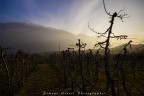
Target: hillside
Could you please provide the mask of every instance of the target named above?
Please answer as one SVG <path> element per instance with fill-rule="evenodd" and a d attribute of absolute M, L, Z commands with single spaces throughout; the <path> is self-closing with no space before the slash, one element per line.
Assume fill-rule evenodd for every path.
<path fill-rule="evenodd" d="M 93 37 L 89 37 L 89 36 L 83 34 L 75 35 L 69 32 L 63 30 L 57 29 L 50 27 L 46 27 L 34 24 L 28 23 L 18 22 L 15 22 L 11 23 L 0 23 L 0 46 L 5 47 L 10 47 L 12 51 L 19 49 L 23 50 L 27 52 L 46 52 L 55 51 L 59 51 L 59 45 L 60 43 L 60 48 L 61 50 L 65 50 L 69 47 L 72 47 L 69 45 L 75 45 L 78 41 L 76 40 L 81 39 L 82 42 L 87 43 L 86 49 L 93 49 L 94 45 L 95 45 L 96 39 L 93 35 Z M 116 53 L 121 51 L 123 47 L 123 45 L 119 45 L 119 46 L 112 48 L 112 50 L 111 52 L 115 54 Z M 133 50 L 143 45 L 132 45 L 132 49 Z M 129 48 L 128 49 L 130 52 L 131 50 L 130 48 Z"/>
<path fill-rule="evenodd" d="M 12 23 L 1 23 L 0 26 L 0 46 L 7 47 L 9 46 L 10 47 L 14 50 L 19 49 L 21 49 L 27 52 L 43 52 L 54 51 L 58 51 L 59 49 L 59 43 L 61 46 L 61 50 L 64 50 L 70 46 L 75 44 L 79 38 L 83 40 L 82 41 L 88 44 L 88 47 L 93 47 L 95 39 L 95 37 L 91 37 L 84 35 L 74 35 L 69 32 L 67 32 L 63 30 L 53 28 L 49 27 L 45 27 L 38 25 L 26 23 L 18 22 L 14 22 Z"/>
<path fill-rule="evenodd" d="M 132 44 L 130 48 L 130 46 L 127 47 L 128 52 L 134 52 L 132 51 L 138 52 L 142 49 L 144 49 L 144 48 L 143 46 L 142 48 L 143 44 Z M 121 45 L 115 47 L 111 49 L 111 53 L 114 54 L 120 53 L 123 49 L 125 44 Z"/>

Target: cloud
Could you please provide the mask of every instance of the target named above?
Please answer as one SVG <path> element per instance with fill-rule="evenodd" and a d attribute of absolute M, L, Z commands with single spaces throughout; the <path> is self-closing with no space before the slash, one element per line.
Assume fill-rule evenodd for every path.
<path fill-rule="evenodd" d="M 35 2 L 31 2 L 30 6 L 31 5 L 34 5 L 29 7 L 33 8 L 38 10 L 36 11 L 41 15 L 36 16 L 32 16 L 29 20 L 30 21 L 41 25 L 48 26 L 56 28 L 65 30 L 70 32 L 74 34 L 80 34 L 95 35 L 94 33 L 89 30 L 87 26 L 89 21 L 91 26 L 91 27 L 95 29 L 96 31 L 103 32 L 109 27 L 109 21 L 110 19 L 104 11 L 103 7 L 102 0 L 73 0 L 73 2 L 69 5 L 71 6 L 58 6 L 56 5 L 54 6 L 59 8 L 53 12 L 52 12 L 49 10 L 41 10 L 37 5 Z M 133 17 L 127 18 L 129 19 L 124 19 L 125 22 L 123 23 L 118 19 L 115 20 L 115 23 L 113 28 L 113 32 L 117 35 L 127 35 L 131 38 L 131 34 L 137 34 L 137 38 L 139 36 L 141 37 L 140 33 L 144 30 L 142 24 L 143 26 L 143 20 L 140 18 L 143 16 L 143 12 L 140 12 L 140 11 L 141 6 L 136 6 L 134 6 L 135 2 L 125 1 L 124 3 L 124 0 L 117 1 L 111 0 L 105 0 L 106 2 L 106 6 L 108 11 L 112 13 L 112 12 L 119 11 L 121 8 L 122 10 L 125 5 L 126 9 L 126 14 L 128 9 L 128 14 L 129 14 Z M 140 3 L 138 2 L 137 2 L 137 5 Z M 138 10 L 140 10 L 139 11 L 135 11 Z"/>
<path fill-rule="evenodd" d="M 86 32 L 88 28 L 87 25 L 89 21 L 93 18 L 94 18 L 94 15 L 97 10 L 98 12 L 98 6 L 101 0 L 73 0 L 73 2 L 69 8 L 65 7 L 59 9 L 55 14 L 48 11 L 45 11 L 41 10 L 42 18 L 40 18 L 34 17 L 29 19 L 34 23 L 38 23 L 42 25 L 49 26 L 65 30 L 73 33 L 74 34 L 79 34 L 84 32 L 82 31 L 86 31 L 84 33 Z"/>

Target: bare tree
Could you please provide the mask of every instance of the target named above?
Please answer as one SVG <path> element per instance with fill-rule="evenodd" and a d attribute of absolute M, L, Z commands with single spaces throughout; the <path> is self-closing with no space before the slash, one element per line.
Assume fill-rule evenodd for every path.
<path fill-rule="evenodd" d="M 106 39 L 106 40 L 102 42 L 97 42 L 99 43 L 94 46 L 99 46 L 104 49 L 104 56 L 105 66 L 104 64 L 105 68 L 105 73 L 107 81 L 106 88 L 106 93 L 108 93 L 109 87 L 111 88 L 111 92 L 112 96 L 116 96 L 116 94 L 114 86 L 114 81 L 112 77 L 111 76 L 110 69 L 109 65 L 110 67 L 110 51 L 109 47 L 110 43 L 110 39 L 112 38 L 121 39 L 119 40 L 124 39 L 125 39 L 129 36 L 125 35 L 122 35 L 116 36 L 112 31 L 113 26 L 115 18 L 120 18 L 122 21 L 123 23 L 123 18 L 128 18 L 129 16 L 123 12 L 125 8 L 119 11 L 120 12 L 114 12 L 112 15 L 111 13 L 107 11 L 104 0 L 103 1 L 103 3 L 104 9 L 107 15 L 110 16 L 111 20 L 110 21 L 110 25 L 106 31 L 102 33 L 100 33 L 96 31 L 89 26 L 89 23 L 88 25 L 89 29 L 96 33 L 97 35 L 98 33 L 98 38 L 103 37 L 107 38 Z"/>
<path fill-rule="evenodd" d="M 2 64 L 4 64 L 6 71 L 8 82 L 8 92 L 9 96 L 14 96 L 14 94 L 12 88 L 12 84 L 10 72 L 7 62 L 6 58 L 7 52 L 4 50 L 8 48 L 1 48 L 0 46 L 0 57 L 2 61 L 1 60 Z"/>
<path fill-rule="evenodd" d="M 80 39 L 78 39 L 78 43 L 76 43 L 76 46 L 78 46 L 78 59 L 80 70 L 81 77 L 82 85 L 82 91 L 85 92 L 86 92 L 86 87 L 84 79 L 84 77 L 83 74 L 84 76 L 83 71 L 83 65 L 81 59 L 81 48 L 85 48 L 86 44 L 87 43 L 82 43 L 82 45 Z"/>

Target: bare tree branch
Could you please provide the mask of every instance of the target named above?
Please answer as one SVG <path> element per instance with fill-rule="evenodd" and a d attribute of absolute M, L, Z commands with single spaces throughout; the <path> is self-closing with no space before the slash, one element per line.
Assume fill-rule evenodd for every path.
<path fill-rule="evenodd" d="M 125 6 L 123 9 L 118 12 L 119 15 L 121 12 L 125 10 Z"/>
<path fill-rule="evenodd" d="M 113 16 L 109 13 L 111 12 L 107 12 L 104 0 L 103 1 L 104 9 L 106 13 L 110 16 Z"/>
<path fill-rule="evenodd" d="M 101 33 L 100 33 L 96 31 L 90 27 L 89 22 L 88 24 L 88 28 L 95 33 L 101 36 L 97 36 L 99 39 L 102 35 L 102 37 L 107 37 L 105 35 L 109 30 L 111 28 L 108 28 L 105 32 Z"/>

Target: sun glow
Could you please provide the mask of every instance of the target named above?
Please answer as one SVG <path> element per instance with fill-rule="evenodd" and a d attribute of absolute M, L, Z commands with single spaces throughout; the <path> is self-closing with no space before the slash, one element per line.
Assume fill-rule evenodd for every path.
<path fill-rule="evenodd" d="M 63 30 L 70 32 L 75 35 L 82 34 L 84 34 L 90 36 L 95 36 L 96 38 L 96 34 L 89 29 L 88 26 L 88 21 L 90 25 L 90 26 L 99 32 L 105 32 L 110 25 L 109 20 L 110 22 L 110 20 L 109 16 L 105 13 L 103 6 L 102 0 L 65 0 L 61 0 L 63 1 L 59 2 L 56 0 L 45 0 L 41 1 L 37 0 L 25 0 L 20 4 L 18 5 L 14 4 L 18 7 L 23 6 L 22 12 L 18 8 L 8 14 L 0 13 L 1 18 L 0 19 L 0 20 L 4 20 L 4 19 L 12 21 L 16 20 L 17 18 L 21 20 L 25 20 L 27 22 L 36 23 L 36 24 Z M 116 34 L 114 35 L 128 35 L 130 39 L 131 38 L 137 38 L 140 40 L 132 39 L 137 41 L 135 42 L 142 41 L 143 41 L 143 35 L 144 29 L 143 24 L 144 26 L 144 21 L 143 16 L 144 18 L 144 13 L 142 10 L 144 1 L 142 0 L 132 0 L 134 1 L 128 0 L 105 0 L 107 10 L 111 13 L 115 12 L 116 11 L 117 12 L 125 7 L 125 8 L 124 12 L 130 16 L 129 18 L 124 18 L 124 22 L 121 22 L 120 18 L 115 19 L 114 24 L 112 32 Z M 14 12 L 16 16 L 13 16 Z M 13 18 L 15 20 L 10 20 Z M 118 41 L 114 40 L 112 40 L 116 42 Z M 11 11 L 9 7 L 8 9 Z M 15 6 L 14 7 L 11 8 L 15 8 Z M 12 16 L 9 15 L 13 14 L 12 15 Z"/>

